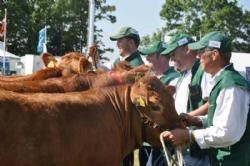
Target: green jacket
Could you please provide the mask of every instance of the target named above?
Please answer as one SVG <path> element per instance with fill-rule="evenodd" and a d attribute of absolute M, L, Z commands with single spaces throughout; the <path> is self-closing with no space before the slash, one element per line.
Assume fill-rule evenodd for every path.
<path fill-rule="evenodd" d="M 130 56 L 125 59 L 128 63 L 129 62 L 132 67 L 136 67 L 141 65 L 144 64 L 144 63 L 140 55 L 139 51 L 135 51 L 137 52 L 132 53 Z M 120 58 L 117 58 L 114 63 L 114 65 L 120 62 Z"/>
<path fill-rule="evenodd" d="M 202 69 L 200 65 L 199 60 L 197 60 L 194 64 L 191 70 L 192 75 L 190 84 L 189 85 L 189 96 L 187 106 L 187 112 L 190 112 L 199 107 L 205 103 L 202 98 L 201 82 L 204 71 Z M 195 144 L 190 145 L 190 155 L 193 157 L 198 158 L 203 157 L 203 156 L 208 154 L 208 150 L 201 150 L 198 144 L 197 143 L 193 143 Z M 190 127 L 193 128 L 195 127 Z"/>
<path fill-rule="evenodd" d="M 203 71 L 198 60 L 194 63 L 194 64 L 191 70 L 191 73 L 192 75 L 190 84 L 188 85 L 189 89 L 189 93 L 187 107 L 187 112 L 190 112 L 197 108 L 203 104 L 204 104 L 202 97 L 201 84 L 202 77 L 204 72 Z M 183 76 L 180 76 L 179 80 L 177 82 L 177 86 L 183 78 Z"/>
<path fill-rule="evenodd" d="M 188 105 L 188 110 L 186 111 L 190 112 L 199 107 L 203 104 L 204 104 L 204 102 L 202 98 L 201 83 L 202 77 L 204 72 L 203 71 L 200 65 L 199 61 L 196 61 L 191 70 L 192 75 L 191 82 L 189 85 L 189 95 L 188 102 L 187 107 Z"/>
<path fill-rule="evenodd" d="M 173 80 L 176 78 L 178 78 L 180 75 L 178 72 L 177 73 L 173 67 L 170 67 L 169 69 L 164 72 L 162 77 L 160 79 L 163 84 L 167 85 Z"/>
<path fill-rule="evenodd" d="M 250 165 L 250 115 L 249 117 L 250 112 L 249 111 L 248 116 L 247 124 L 245 132 L 239 142 L 229 147 L 219 148 L 215 148 L 211 149 L 213 160 L 214 158 L 215 164 L 215 165 L 238 166 L 246 166 Z M 216 82 L 210 94 L 209 99 L 208 123 L 208 127 L 213 125 L 212 123 L 216 107 L 216 100 L 221 90 L 227 88 L 231 86 L 236 86 L 246 90 L 250 91 L 250 87 L 249 83 L 245 80 L 245 78 L 241 76 L 238 72 L 234 70 L 233 65 L 228 65 L 218 78 L 216 78 Z"/>

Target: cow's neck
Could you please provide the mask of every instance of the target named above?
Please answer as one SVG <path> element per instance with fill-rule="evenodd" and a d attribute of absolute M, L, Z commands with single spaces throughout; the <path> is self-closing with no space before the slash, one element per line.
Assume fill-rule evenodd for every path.
<path fill-rule="evenodd" d="M 142 144 L 142 127 L 141 120 L 139 114 L 136 109 L 135 105 L 131 102 L 130 95 L 131 87 L 127 85 L 125 86 L 121 86 L 119 89 L 123 88 L 122 92 L 120 89 L 119 92 L 116 88 L 115 101 L 110 101 L 112 102 L 114 107 L 118 114 L 118 123 L 122 132 L 122 143 L 123 155 L 125 158 L 125 155 L 137 148 Z"/>

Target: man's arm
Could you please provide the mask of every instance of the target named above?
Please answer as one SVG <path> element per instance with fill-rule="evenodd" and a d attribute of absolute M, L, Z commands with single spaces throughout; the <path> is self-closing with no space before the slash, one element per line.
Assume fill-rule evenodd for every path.
<path fill-rule="evenodd" d="M 216 148 L 229 146 L 234 144 L 239 141 L 242 136 L 245 132 L 248 114 L 249 106 L 248 108 L 250 98 L 249 92 L 246 91 L 237 87 L 230 87 L 222 90 L 217 98 L 216 103 L 216 108 L 213 119 L 213 125 L 208 128 L 204 129 L 194 130 L 193 133 L 195 140 L 203 150 L 207 148 L 212 147 Z"/>
<path fill-rule="evenodd" d="M 206 115 L 208 111 L 208 107 L 209 105 L 207 101 L 206 103 L 201 106 L 198 108 L 188 113 L 189 115 L 193 116 L 197 116 Z"/>
<path fill-rule="evenodd" d="M 249 92 L 248 92 L 236 87 L 231 87 L 221 91 L 217 99 L 217 105 L 214 116 L 213 121 L 213 125 L 208 128 L 204 129 L 199 129 L 191 131 L 191 138 L 198 143 L 201 149 L 206 149 L 212 147 L 216 148 L 229 146 L 234 144 L 239 141 L 242 136 L 245 132 L 248 114 L 249 106 L 250 96 Z M 165 131 L 163 134 L 165 140 L 170 141 L 176 146 L 186 144 L 189 137 L 190 131 L 183 129 L 176 129 L 169 131 Z"/>

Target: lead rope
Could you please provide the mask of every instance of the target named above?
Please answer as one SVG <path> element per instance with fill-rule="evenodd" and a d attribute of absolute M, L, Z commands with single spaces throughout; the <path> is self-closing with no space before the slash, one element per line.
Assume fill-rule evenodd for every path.
<path fill-rule="evenodd" d="M 164 151 L 165 157 L 167 161 L 168 166 L 182 166 L 184 165 L 183 161 L 183 157 L 182 154 L 181 149 L 180 147 L 176 147 L 175 151 L 175 155 L 172 156 L 168 149 L 167 148 L 164 141 L 163 137 L 163 133 L 161 133 L 160 136 L 160 140 Z"/>
<path fill-rule="evenodd" d="M 181 147 L 176 147 L 175 150 L 175 154 L 173 157 L 167 148 L 164 141 L 163 137 L 163 133 L 161 133 L 160 136 L 160 140 L 164 151 L 168 166 L 182 166 L 184 165 L 183 160 L 184 162 L 181 150 Z M 145 101 L 141 98 L 143 97 L 139 97 L 137 100 L 137 103 L 139 106 L 146 107 L 148 103 L 148 101 L 146 105 Z M 143 113 L 136 107 L 139 112 L 139 113 L 143 115 Z M 148 99 L 148 93 L 147 95 L 147 101 Z"/>

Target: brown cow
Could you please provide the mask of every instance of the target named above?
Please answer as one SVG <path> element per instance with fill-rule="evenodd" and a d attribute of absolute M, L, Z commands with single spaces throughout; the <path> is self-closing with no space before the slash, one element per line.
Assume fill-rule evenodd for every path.
<path fill-rule="evenodd" d="M 102 87 L 130 83 L 134 83 L 138 74 L 134 74 L 124 73 L 125 74 L 117 73 L 105 73 L 103 74 L 76 74 L 72 76 L 68 77 L 52 78 L 44 80 L 27 81 L 11 82 L 0 82 L 0 89 L 5 90 L 14 91 L 12 92 L 29 93 L 39 92 L 48 93 L 60 93 L 69 92 L 82 91 L 87 90 L 91 88 Z"/>
<path fill-rule="evenodd" d="M 91 64 L 88 60 L 83 54 L 76 52 L 71 52 L 66 54 L 62 57 L 60 61 L 57 61 L 51 54 L 47 53 L 43 53 L 41 56 L 44 63 L 47 68 L 39 70 L 36 72 L 32 74 L 23 76 L 2 76 L 0 77 L 0 81 L 11 82 L 21 81 L 42 80 L 54 77 L 69 76 L 76 73 L 82 73 L 86 72 L 91 69 Z"/>
<path fill-rule="evenodd" d="M 47 68 L 39 70 L 32 74 L 23 76 L 24 75 L 20 76 L 0 76 L 0 82 L 6 82 L 6 83 L 10 82 L 27 81 L 38 80 L 42 80 L 54 77 L 60 77 L 62 76 L 62 72 L 61 69 L 55 68 Z"/>
<path fill-rule="evenodd" d="M 70 92 L 77 91 L 81 91 L 97 87 L 102 87 L 130 83 L 134 83 L 138 76 L 140 76 L 140 73 L 145 72 L 149 69 L 147 68 L 137 68 L 133 69 L 126 64 L 122 62 L 114 68 L 114 70 L 110 72 L 101 74 L 76 74 L 72 76 L 66 77 L 52 78 L 44 80 L 27 81 L 9 82 L 0 82 L 0 89 L 23 93 L 28 92 L 36 92 L 57 93 Z M 126 70 L 130 70 L 129 72 Z"/>
<path fill-rule="evenodd" d="M 93 89 L 83 92 L 76 92 L 60 94 L 45 94 L 41 93 L 29 94 L 22 94 L 6 91 L 0 91 L 0 104 L 1 108 L 0 113 L 0 157 L 1 165 L 16 166 L 39 166 L 43 165 L 86 166 L 90 165 L 95 166 L 105 165 L 110 166 L 116 166 L 120 164 L 124 156 L 140 146 L 143 140 L 155 145 L 159 145 L 159 135 L 162 129 L 170 129 L 178 126 L 178 116 L 175 110 L 172 96 L 168 92 L 157 78 L 143 78 L 134 85 L 118 86 L 99 89 Z M 147 117 L 149 121 L 159 124 L 160 128 L 151 128 L 149 123 L 144 124 L 142 117 Z M 145 107 L 136 107 L 135 103 L 142 102 L 138 99 L 145 99 Z M 153 111 L 147 110 L 152 107 Z"/>
<path fill-rule="evenodd" d="M 61 69 L 62 71 L 62 75 L 64 76 L 68 76 L 72 75 L 76 73 L 81 73 L 86 72 L 92 69 L 91 63 L 88 61 L 87 56 L 86 58 L 83 54 L 76 52 L 72 52 L 65 54 L 55 65 L 55 67 Z"/>

